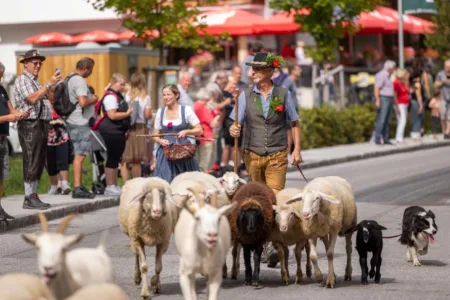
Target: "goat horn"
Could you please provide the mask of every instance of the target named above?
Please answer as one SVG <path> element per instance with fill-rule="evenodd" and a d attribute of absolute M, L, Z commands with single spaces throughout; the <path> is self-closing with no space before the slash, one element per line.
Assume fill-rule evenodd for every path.
<path fill-rule="evenodd" d="M 199 204 L 199 207 L 203 207 L 205 205 L 204 198 L 199 195 L 199 193 L 190 187 L 185 188 L 192 193 L 193 193 L 194 196 Z"/>
<path fill-rule="evenodd" d="M 216 209 L 217 207 L 217 197 L 218 191 L 214 190 L 212 193 L 210 202 L 211 206 L 215 207 Z"/>
<path fill-rule="evenodd" d="M 76 215 L 71 214 L 69 215 L 63 219 L 58 228 L 58 233 L 64 234 L 65 231 L 67 227 L 70 222 L 74 217 Z"/>
<path fill-rule="evenodd" d="M 38 215 L 40 221 L 41 227 L 41 231 L 44 232 L 48 232 L 48 224 L 46 216 L 41 212 L 39 212 Z"/>

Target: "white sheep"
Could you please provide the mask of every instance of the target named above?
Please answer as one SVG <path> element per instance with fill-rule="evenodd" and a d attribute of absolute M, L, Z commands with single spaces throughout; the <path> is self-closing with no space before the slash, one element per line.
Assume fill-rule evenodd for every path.
<path fill-rule="evenodd" d="M 188 203 L 188 199 L 185 199 L 182 204 L 183 208 L 180 214 L 178 222 L 175 228 L 174 236 L 175 246 L 180 257 L 180 285 L 185 300 L 193 300 L 197 299 L 195 288 L 195 274 L 200 273 L 207 277 L 207 292 L 209 300 L 217 300 L 222 280 L 222 267 L 226 259 L 227 253 L 231 243 L 231 229 L 226 215 L 234 208 L 234 204 L 229 204 L 216 209 L 216 199 L 217 195 L 213 194 L 211 200 L 211 205 L 204 203 L 204 196 L 199 194 L 195 190 L 190 189 L 199 203 L 198 209 L 194 209 Z"/>
<path fill-rule="evenodd" d="M 61 223 L 56 234 L 48 232 L 48 223 L 44 214 L 40 212 L 38 215 L 41 223 L 41 234 L 22 234 L 23 239 L 37 248 L 38 254 L 38 269 L 47 285 L 57 299 L 63 299 L 74 293 L 78 289 L 86 285 L 108 282 L 112 282 L 112 270 L 110 258 L 105 251 L 103 238 L 98 248 L 80 248 L 68 251 L 71 247 L 80 242 L 83 236 L 81 234 L 71 235 L 64 235 L 65 230 L 74 215 L 68 215 Z"/>
<path fill-rule="evenodd" d="M 276 195 L 277 201 L 277 205 L 273 207 L 276 212 L 276 217 L 275 219 L 278 226 L 275 227 L 271 233 L 270 239 L 277 250 L 281 266 L 281 275 L 283 283 L 287 285 L 289 277 L 288 264 L 288 260 L 289 250 L 288 246 L 295 245 L 295 254 L 297 265 L 296 279 L 295 283 L 299 284 L 302 283 L 301 253 L 304 246 L 306 250 L 306 271 L 307 277 L 311 277 L 311 272 L 310 249 L 307 236 L 304 233 L 302 227 L 300 214 L 302 209 L 302 205 L 301 201 L 287 205 L 286 202 L 303 190 L 292 188 L 287 188 L 282 190 Z"/>
<path fill-rule="evenodd" d="M 166 181 L 155 177 L 150 178 L 137 178 L 127 181 L 123 188 L 123 191 L 121 195 L 118 215 L 120 226 L 123 232 L 129 236 L 131 244 L 131 249 L 135 255 L 135 275 L 134 279 L 136 286 L 142 282 L 141 299 L 151 299 L 147 284 L 147 272 L 148 268 L 144 250 L 145 246 L 151 247 L 156 246 L 155 267 L 155 274 L 151 279 L 151 285 L 155 294 L 161 291 L 159 275 L 162 270 L 162 256 L 168 249 L 170 237 L 177 221 L 177 210 L 172 198 L 172 192 L 170 186 Z"/>
<path fill-rule="evenodd" d="M 68 298 L 64 300 L 96 300 L 100 299 L 117 300 L 129 300 L 129 298 L 122 289 L 118 286 L 114 284 L 110 283 L 106 283 L 102 284 L 98 284 L 90 285 L 80 289 Z"/>
<path fill-rule="evenodd" d="M 11 274 L 4 275 L 0 277 L 0 287 L 1 299 L 16 300 L 53 300 L 54 298 L 50 291 L 42 279 L 37 276 L 29 274 L 23 273 L 9 273 Z"/>
<path fill-rule="evenodd" d="M 226 172 L 222 177 L 218 178 L 219 181 L 222 186 L 225 190 L 230 200 L 231 201 L 238 188 L 243 185 L 246 184 L 246 181 L 238 176 L 239 175 L 233 172 Z"/>
<path fill-rule="evenodd" d="M 317 263 L 317 254 L 316 249 L 317 241 L 317 237 L 323 237 L 327 253 L 328 265 L 328 277 L 326 283 L 326 287 L 331 288 L 335 285 L 335 275 L 333 261 L 335 244 L 338 235 L 346 237 L 346 247 L 347 261 L 344 280 L 351 280 L 352 270 L 351 262 L 352 244 L 351 238 L 352 232 L 345 234 L 347 230 L 357 225 L 357 213 L 354 195 L 350 183 L 346 180 L 337 176 L 315 178 L 304 187 L 303 192 L 294 196 L 286 204 L 302 200 L 303 204 L 302 215 L 301 214 L 303 231 L 309 238 L 311 248 L 311 252 L 310 256 L 313 264 L 317 280 L 322 281 L 323 278 Z"/>

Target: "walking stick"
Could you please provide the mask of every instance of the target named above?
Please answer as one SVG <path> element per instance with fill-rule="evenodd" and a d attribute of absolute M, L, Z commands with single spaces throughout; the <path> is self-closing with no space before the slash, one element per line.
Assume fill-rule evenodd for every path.
<path fill-rule="evenodd" d="M 238 174 L 239 154 L 238 137 L 235 137 L 234 140 L 234 173 Z M 238 111 L 239 106 L 238 103 L 239 93 L 239 89 L 236 88 L 235 91 L 234 95 L 235 101 L 235 120 L 234 125 L 239 125 L 239 118 L 238 120 L 239 115 Z"/>

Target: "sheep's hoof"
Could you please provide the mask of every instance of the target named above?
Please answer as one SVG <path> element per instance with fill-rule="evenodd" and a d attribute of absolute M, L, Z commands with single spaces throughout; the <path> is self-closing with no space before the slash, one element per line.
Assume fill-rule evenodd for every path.
<path fill-rule="evenodd" d="M 351 275 L 345 275 L 344 280 L 347 281 L 351 281 L 352 279 Z"/>
<path fill-rule="evenodd" d="M 368 282 L 367 278 L 363 278 L 362 277 L 361 282 L 363 285 L 368 285 L 369 282 Z"/>
<path fill-rule="evenodd" d="M 316 275 L 316 281 L 319 283 L 323 283 L 323 276 L 321 273 L 320 275 Z"/>
<path fill-rule="evenodd" d="M 245 280 L 245 285 L 246 285 L 249 286 L 247 285 L 252 285 L 252 281 L 250 280 Z"/>
<path fill-rule="evenodd" d="M 155 274 L 151 279 L 151 285 L 154 293 L 159 293 L 161 292 L 161 288 L 159 279 Z"/>
<path fill-rule="evenodd" d="M 236 274 L 232 274 L 231 277 L 232 280 L 237 280 L 237 275 Z"/>
<path fill-rule="evenodd" d="M 419 261 L 415 261 L 413 265 L 416 266 L 421 266 L 421 263 Z"/>
<path fill-rule="evenodd" d="M 374 278 L 375 274 L 375 270 L 373 269 L 371 269 L 369 273 L 369 277 L 370 279 Z"/>
<path fill-rule="evenodd" d="M 378 284 L 379 282 L 380 284 L 380 281 L 381 275 L 377 276 L 375 276 L 375 278 L 374 282 Z"/>
<path fill-rule="evenodd" d="M 142 280 L 141 276 L 139 275 L 137 276 L 135 276 L 134 281 L 136 286 L 139 286 L 141 284 Z"/>
<path fill-rule="evenodd" d="M 335 281 L 333 280 L 327 280 L 326 283 L 326 288 L 334 288 L 335 284 Z"/>
<path fill-rule="evenodd" d="M 302 276 L 297 275 L 296 277 L 295 284 L 302 284 L 303 283 L 302 278 Z"/>
<path fill-rule="evenodd" d="M 222 276 L 223 279 L 227 279 L 227 273 L 223 273 Z"/>
<path fill-rule="evenodd" d="M 313 277 L 312 276 L 312 272 L 311 267 L 308 268 L 307 266 L 306 271 L 306 276 L 309 278 Z"/>
<path fill-rule="evenodd" d="M 151 300 L 151 296 L 147 293 L 145 294 L 140 296 L 140 300 Z"/>
<path fill-rule="evenodd" d="M 289 281 L 287 280 L 282 280 L 282 284 L 286 286 L 289 285 Z"/>
<path fill-rule="evenodd" d="M 254 289 L 258 290 L 263 288 L 264 287 L 258 284 L 260 283 L 255 283 L 257 284 L 253 284 Z"/>

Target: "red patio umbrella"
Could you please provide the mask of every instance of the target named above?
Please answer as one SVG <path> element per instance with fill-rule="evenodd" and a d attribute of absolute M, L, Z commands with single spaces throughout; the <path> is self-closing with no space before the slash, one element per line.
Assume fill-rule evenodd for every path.
<path fill-rule="evenodd" d="M 434 23 L 425 20 L 414 16 L 408 15 L 404 15 L 403 20 L 403 27 L 405 32 L 412 34 L 418 34 L 431 33 Z M 376 10 L 382 15 L 394 19 L 398 25 L 399 16 L 398 11 L 387 7 L 380 6 Z M 398 31 L 398 26 L 397 29 Z"/>
<path fill-rule="evenodd" d="M 127 30 L 117 34 L 119 40 L 125 40 L 138 39 L 141 37 L 136 36 L 136 34 L 134 31 L 130 30 Z M 159 32 L 156 30 L 149 31 L 151 30 L 149 30 L 145 32 L 147 35 L 153 37 L 157 37 L 159 36 Z"/>
<path fill-rule="evenodd" d="M 86 32 L 78 35 L 73 38 L 73 42 L 75 43 L 88 42 L 107 42 L 120 40 L 117 34 L 113 32 L 109 31 L 101 30 L 93 30 L 95 31 Z"/>
<path fill-rule="evenodd" d="M 295 23 L 294 16 L 293 14 L 289 14 L 284 12 L 285 13 L 279 13 L 275 14 L 268 19 L 264 19 L 260 22 L 255 23 L 253 26 L 255 33 L 260 34 L 288 34 L 298 32 L 300 28 L 299 24 Z"/>
<path fill-rule="evenodd" d="M 24 40 L 23 43 L 35 44 L 46 45 L 65 44 L 69 44 L 73 43 L 73 37 L 70 35 L 62 33 L 56 32 L 50 32 L 42 34 L 41 34 L 30 37 Z"/>
<path fill-rule="evenodd" d="M 256 14 L 242 10 L 226 7 L 216 11 L 210 11 L 200 14 L 196 19 L 193 25 L 204 24 L 209 27 L 204 28 L 206 32 L 213 35 L 218 35 L 227 32 L 230 36 L 251 35 L 255 34 L 253 27 L 253 24 L 262 22 L 264 18 Z"/>
<path fill-rule="evenodd" d="M 376 10 L 371 12 L 362 12 L 357 20 L 354 25 L 362 27 L 356 34 L 387 34 L 394 33 L 398 31 L 398 21 L 391 17 L 382 14 Z"/>

